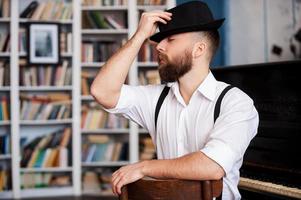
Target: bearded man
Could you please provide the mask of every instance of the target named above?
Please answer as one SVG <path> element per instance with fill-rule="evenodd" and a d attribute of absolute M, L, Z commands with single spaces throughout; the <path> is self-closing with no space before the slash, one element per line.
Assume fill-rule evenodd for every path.
<path fill-rule="evenodd" d="M 241 199 L 238 189 L 239 171 L 242 164 L 244 154 L 252 138 L 256 135 L 258 126 L 258 115 L 251 98 L 237 87 L 231 88 L 228 84 L 216 80 L 210 70 L 210 63 L 219 45 L 219 34 L 217 29 L 222 25 L 224 19 L 215 20 L 209 8 L 204 2 L 193 1 L 176 6 L 166 11 L 156 11 L 146 12 L 142 14 L 137 30 L 127 43 L 122 47 L 106 62 L 97 75 L 90 89 L 91 93 L 106 111 L 129 118 L 149 131 L 156 148 L 158 160 L 150 160 L 138 162 L 122 167 L 112 174 L 112 189 L 115 194 L 120 194 L 123 185 L 136 181 L 146 176 L 157 178 L 171 178 L 193 180 L 217 180 L 223 178 L 223 188 L 222 199 Z M 148 38 L 156 43 L 156 49 L 158 53 L 159 74 L 163 84 L 142 86 L 132 86 L 124 84 L 131 65 L 138 53 L 142 45 Z M 214 116 L 216 105 L 220 96 L 223 96 L 218 117 Z M 155 33 L 158 26 L 159 32 Z"/>

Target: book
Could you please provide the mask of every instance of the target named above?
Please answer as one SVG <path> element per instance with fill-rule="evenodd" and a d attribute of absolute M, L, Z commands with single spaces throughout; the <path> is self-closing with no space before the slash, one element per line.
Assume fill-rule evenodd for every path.
<path fill-rule="evenodd" d="M 11 145 L 10 140 L 10 135 L 8 134 L 3 134 L 5 135 L 0 135 L 0 155 L 2 155 L 9 154 L 10 152 Z"/>
<path fill-rule="evenodd" d="M 111 15 L 105 15 L 104 18 L 105 20 L 112 28 L 117 29 L 124 29 L 125 27 L 121 22 L 117 20 Z"/>
<path fill-rule="evenodd" d="M 33 1 L 21 12 L 20 17 L 21 18 L 30 18 L 35 10 L 36 10 L 39 4 L 37 1 Z"/>
<path fill-rule="evenodd" d="M 0 17 L 6 18 L 10 17 L 10 0 L 1 0 L 0 9 Z"/>
<path fill-rule="evenodd" d="M 8 97 L 4 95 L 0 95 L 0 122 L 1 120 L 6 121 L 10 119 L 9 106 L 10 106 L 9 102 Z"/>

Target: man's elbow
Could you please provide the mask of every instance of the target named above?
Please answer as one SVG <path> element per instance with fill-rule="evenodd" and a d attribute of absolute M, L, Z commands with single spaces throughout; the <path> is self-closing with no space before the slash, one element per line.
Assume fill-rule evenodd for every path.
<path fill-rule="evenodd" d="M 119 95 L 116 97 L 118 95 L 114 94 L 109 94 L 106 92 L 98 88 L 94 85 L 92 84 L 90 88 L 90 93 L 93 98 L 100 104 L 105 108 L 108 109 L 114 108 L 116 106 Z"/>

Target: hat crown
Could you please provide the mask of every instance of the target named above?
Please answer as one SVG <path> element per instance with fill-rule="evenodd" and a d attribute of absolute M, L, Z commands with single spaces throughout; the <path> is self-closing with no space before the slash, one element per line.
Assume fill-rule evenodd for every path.
<path fill-rule="evenodd" d="M 158 27 L 160 31 L 165 31 L 170 29 L 174 29 L 176 27 L 184 27 L 192 25 L 201 24 L 205 24 L 214 21 L 214 20 L 213 16 L 209 8 L 206 3 L 199 1 L 192 1 L 177 6 L 171 9 L 165 11 L 167 12 L 171 12 L 172 14 L 172 20 L 171 20 L 167 22 L 169 23 L 165 24 L 160 23 Z"/>
<path fill-rule="evenodd" d="M 159 31 L 150 37 L 150 40 L 157 42 L 159 42 L 163 39 L 171 35 L 176 34 L 187 32 L 199 31 L 216 30 L 222 25 L 225 18 L 215 20 L 209 8 L 206 3 L 199 1 L 191 1 L 180 5 L 165 11 L 173 13 L 172 14 L 171 20 L 167 21 L 167 24 L 165 24 L 158 22 Z"/>

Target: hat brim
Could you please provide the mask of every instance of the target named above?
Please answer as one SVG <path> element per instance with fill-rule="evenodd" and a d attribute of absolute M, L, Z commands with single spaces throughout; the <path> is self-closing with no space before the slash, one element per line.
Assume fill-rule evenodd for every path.
<path fill-rule="evenodd" d="M 182 27 L 178 27 L 180 28 L 165 31 L 159 32 L 151 36 L 149 39 L 155 42 L 159 42 L 165 38 L 171 35 L 180 33 L 189 32 L 211 30 L 218 29 L 223 23 L 225 19 L 226 18 L 221 18 L 223 19 L 216 20 L 209 23 L 203 24 L 193 25 Z"/>

